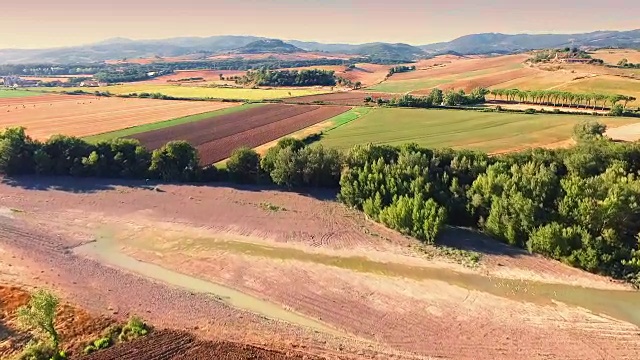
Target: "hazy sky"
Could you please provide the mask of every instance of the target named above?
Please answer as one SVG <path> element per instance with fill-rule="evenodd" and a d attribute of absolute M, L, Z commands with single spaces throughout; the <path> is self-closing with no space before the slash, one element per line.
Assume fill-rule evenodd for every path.
<path fill-rule="evenodd" d="M 2 12 L 0 23 L 0 48 L 29 48 L 63 46 L 83 44 L 115 37 L 146 39 L 182 36 L 243 35 L 254 35 L 286 39 L 355 43 L 378 41 L 423 44 L 449 40 L 462 35 L 481 32 L 528 33 L 567 33 L 601 30 L 628 30 L 640 28 L 640 0 L 482 0 L 384 0 L 107 0 L 0 0 Z"/>

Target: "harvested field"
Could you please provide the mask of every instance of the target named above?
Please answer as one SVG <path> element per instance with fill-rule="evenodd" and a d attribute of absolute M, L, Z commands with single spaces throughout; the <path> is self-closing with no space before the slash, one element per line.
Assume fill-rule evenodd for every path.
<path fill-rule="evenodd" d="M 631 63 L 635 64 L 640 63 L 640 51 L 632 49 L 602 49 L 591 53 L 593 58 L 601 59 L 607 63 L 613 65 L 617 65 L 618 62 L 623 59 L 627 59 Z"/>
<path fill-rule="evenodd" d="M 219 81 L 221 73 L 224 77 L 233 76 L 243 76 L 247 71 L 235 70 L 179 70 L 172 74 L 158 77 L 138 83 L 136 84 L 153 84 L 166 85 L 172 82 L 178 82 L 181 80 L 192 78 L 201 78 L 203 79 L 196 82 L 202 82 Z"/>
<path fill-rule="evenodd" d="M 177 98 L 194 99 L 220 99 L 243 100 L 266 100 L 318 94 L 326 93 L 330 90 L 320 89 L 293 89 L 285 88 L 261 89 L 218 87 L 208 87 L 177 85 L 160 85 L 140 83 L 120 85 L 101 87 L 91 89 L 102 91 L 108 91 L 114 94 L 121 95 L 147 93 L 159 93 Z M 86 88 L 50 88 L 45 91 L 63 91 L 86 90 Z"/>
<path fill-rule="evenodd" d="M 236 360 L 253 359 L 276 360 L 300 359 L 311 360 L 322 359 L 314 356 L 270 350 L 254 346 L 230 342 L 223 342 L 203 341 L 186 332 L 174 331 L 160 331 L 134 341 L 130 343 L 120 344 L 111 348 L 92 354 L 84 359 L 91 360 L 154 360 L 158 359 L 173 360 L 214 360 Z"/>
<path fill-rule="evenodd" d="M 577 92 L 592 92 L 596 91 L 601 93 L 612 94 L 619 94 L 633 96 L 637 99 L 627 105 L 631 107 L 636 107 L 640 106 L 640 79 L 632 79 L 615 76 L 603 75 L 604 76 L 590 77 L 570 82 L 556 87 L 556 89 Z"/>
<path fill-rule="evenodd" d="M 161 185 L 163 192 L 150 191 L 138 182 L 113 183 L 98 179 L 22 178 L 0 186 L 4 206 L 22 211 L 1 217 L 0 247 L 17 247 L 26 251 L 10 262 L 16 264 L 20 258 L 41 260 L 22 275 L 39 274 L 40 281 L 63 282 L 65 290 L 95 307 L 117 304 L 120 312 L 148 308 L 148 320 L 171 329 L 190 329 L 215 342 L 197 347 L 199 341 L 185 334 L 155 336 L 96 354 L 94 359 L 107 359 L 109 354 L 126 359 L 146 348 L 154 357 L 166 352 L 168 360 L 182 349 L 179 359 L 204 358 L 220 347 L 248 356 L 280 356 L 279 351 L 295 357 L 303 349 L 308 359 L 315 355 L 337 358 L 417 359 L 422 358 L 538 360 L 559 359 L 633 359 L 640 350 L 640 318 L 636 308 L 638 293 L 604 278 L 499 244 L 478 234 L 455 230 L 442 240 L 461 248 L 472 247 L 484 253 L 479 267 L 473 270 L 441 257 L 429 257 L 411 246 L 415 241 L 367 221 L 363 216 L 326 199 L 331 195 L 320 192 L 305 195 L 253 187 L 241 188 Z M 162 282 L 152 282 L 133 274 L 64 252 L 85 238 L 112 239 L 121 251 L 141 260 L 264 298 L 332 325 L 345 335 L 338 339 L 321 334 L 295 331 L 293 325 L 267 321 L 212 301 L 210 296 L 173 289 Z M 266 201 L 285 209 L 273 212 L 261 206 Z M 258 346 L 226 344 L 231 339 Z M 260 348 L 277 349 L 263 353 Z"/>
<path fill-rule="evenodd" d="M 593 120 L 592 116 L 553 115 L 549 114 L 497 113 L 472 111 L 375 108 L 364 116 L 326 134 L 319 143 L 340 149 L 347 149 L 357 144 L 375 143 L 397 145 L 414 142 L 421 146 L 463 148 L 492 152 L 513 151 L 551 144 L 570 139 L 574 125 L 581 120 Z M 611 128 L 640 122 L 640 120 L 632 118 L 597 118 Z"/>
<path fill-rule="evenodd" d="M 397 93 L 403 93 L 429 89 L 440 85 L 453 83 L 457 81 L 485 76 L 496 73 L 507 72 L 511 70 L 516 70 L 523 67 L 522 62 L 529 56 L 525 55 L 509 55 L 505 56 L 486 58 L 459 58 L 450 62 L 436 63 L 439 64 L 425 67 L 419 67 L 418 70 L 404 73 L 395 74 L 391 77 L 378 85 L 367 88 L 370 90 L 375 91 Z"/>
<path fill-rule="evenodd" d="M 341 105 L 358 106 L 365 105 L 364 99 L 371 96 L 374 101 L 379 98 L 388 99 L 399 96 L 395 94 L 379 93 L 375 92 L 359 91 L 355 91 L 337 92 L 328 94 L 318 95 L 304 96 L 286 99 L 284 103 L 301 104 L 306 104 L 319 103 L 337 105 Z"/>
<path fill-rule="evenodd" d="M 264 106 L 237 113 L 220 116 L 214 118 L 134 135 L 132 137 L 139 140 L 150 149 L 155 149 L 172 140 L 185 140 L 199 149 L 202 164 L 211 164 L 227 158 L 233 150 L 242 146 L 255 147 L 315 124 L 349 110 L 349 107 L 332 106 L 292 105 L 270 104 Z"/>
<path fill-rule="evenodd" d="M 207 112 L 239 105 L 235 103 L 223 102 L 206 102 L 172 101 L 145 99 L 131 99 L 85 96 L 43 95 L 32 97 L 5 99 L 0 99 L 0 124 L 4 127 L 22 126 L 26 128 L 29 135 L 34 138 L 44 140 L 55 134 L 61 134 L 82 137 L 118 130 L 129 127 L 153 123 L 185 116 Z"/>

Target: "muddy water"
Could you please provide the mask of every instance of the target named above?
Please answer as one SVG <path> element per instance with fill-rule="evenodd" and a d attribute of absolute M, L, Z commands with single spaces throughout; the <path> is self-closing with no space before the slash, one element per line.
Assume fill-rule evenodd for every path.
<path fill-rule="evenodd" d="M 75 248 L 73 253 L 97 259 L 104 263 L 136 273 L 152 279 L 195 292 L 213 295 L 216 299 L 236 308 L 245 310 L 273 319 L 281 320 L 324 332 L 337 334 L 338 332 L 319 322 L 283 308 L 279 305 L 260 299 L 227 287 L 169 270 L 157 265 L 140 261 L 120 252 L 114 242 L 106 238 L 102 238 L 96 241 Z"/>
<path fill-rule="evenodd" d="M 363 257 L 342 257 L 323 254 L 310 253 L 297 249 L 278 247 L 273 247 L 251 243 L 235 241 L 221 241 L 213 239 L 186 239 L 179 241 L 168 241 L 156 246 L 147 243 L 145 247 L 150 247 L 157 251 L 175 251 L 194 252 L 212 250 L 240 253 L 248 255 L 283 260 L 294 260 L 315 263 L 365 273 L 377 274 L 392 277 L 399 277 L 420 280 L 437 280 L 470 290 L 479 291 L 506 298 L 553 306 L 553 301 L 558 301 L 568 305 L 587 309 L 594 313 L 604 315 L 640 326 L 640 291 L 605 290 L 558 284 L 488 277 L 477 274 L 465 273 L 444 269 L 414 266 L 402 264 L 377 262 Z"/>

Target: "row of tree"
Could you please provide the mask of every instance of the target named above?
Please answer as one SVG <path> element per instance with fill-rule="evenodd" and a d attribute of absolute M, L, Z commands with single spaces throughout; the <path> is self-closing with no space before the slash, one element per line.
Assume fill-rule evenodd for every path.
<path fill-rule="evenodd" d="M 627 60 L 629 59 L 624 58 L 617 63 L 617 64 L 619 67 L 628 68 L 640 68 L 640 63 L 635 63 L 637 64 L 631 63 Z"/>
<path fill-rule="evenodd" d="M 334 71 L 330 71 L 317 69 L 301 70 L 291 70 L 273 71 L 264 68 L 256 71 L 249 71 L 242 77 L 235 82 L 244 85 L 269 86 L 336 86 L 336 79 L 334 75 Z"/>
<path fill-rule="evenodd" d="M 404 65 L 400 65 L 390 68 L 387 76 L 388 77 L 389 77 L 396 73 L 401 73 L 413 71 L 417 70 L 415 65 L 409 66 Z"/>
<path fill-rule="evenodd" d="M 417 96 L 406 94 L 400 97 L 387 100 L 382 99 L 378 99 L 378 104 L 393 107 L 428 108 L 443 106 L 458 106 L 482 104 L 486 101 L 485 97 L 489 90 L 482 88 L 475 88 L 471 93 L 467 94 L 462 90 L 457 91 L 453 90 L 449 90 L 445 92 L 439 89 L 435 88 L 426 96 Z M 373 101 L 372 97 L 366 97 L 365 100 L 366 103 Z"/>
<path fill-rule="evenodd" d="M 273 183 L 291 188 L 312 186 L 339 187 L 339 199 L 346 204 L 362 210 L 370 217 L 392 228 L 427 242 L 435 242 L 444 225 L 475 226 L 499 240 L 557 259 L 586 270 L 640 282 L 640 252 L 639 248 L 640 216 L 640 143 L 621 144 L 603 140 L 604 126 L 595 122 L 577 124 L 574 135 L 580 144 L 574 148 L 553 150 L 540 149 L 494 157 L 481 152 L 425 149 L 412 144 L 399 147 L 375 145 L 356 146 L 345 154 L 318 146 L 307 146 L 300 140 L 283 139 L 262 158 L 253 150 L 245 148 L 236 150 L 228 161 L 226 173 L 213 167 L 200 167 L 197 150 L 184 141 L 171 142 L 151 153 L 134 140 L 120 139 L 91 145 L 77 138 L 55 136 L 43 143 L 30 139 L 22 129 L 8 129 L 0 134 L 0 174 L 35 173 L 39 174 L 128 178 L 153 178 L 168 181 L 205 181 L 228 180 L 244 183 Z"/>
<path fill-rule="evenodd" d="M 611 108 L 621 102 L 624 110 L 628 103 L 637 100 L 632 96 L 591 93 L 574 93 L 565 91 L 553 90 L 530 90 L 508 89 L 494 89 L 489 92 L 494 97 L 494 101 L 498 98 L 511 102 L 542 105 L 581 108 L 586 109 L 591 108 L 595 111 L 598 106 L 604 111 L 608 103 Z"/>

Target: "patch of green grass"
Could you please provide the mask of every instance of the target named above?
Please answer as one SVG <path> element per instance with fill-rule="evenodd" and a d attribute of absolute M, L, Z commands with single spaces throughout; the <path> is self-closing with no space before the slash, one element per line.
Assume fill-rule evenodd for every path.
<path fill-rule="evenodd" d="M 90 90 L 107 91 L 116 95 L 125 95 L 135 93 L 160 93 L 164 95 L 180 98 L 200 98 L 250 100 L 255 101 L 276 99 L 321 94 L 329 91 L 316 89 L 284 89 L 280 88 L 266 89 L 234 88 L 226 88 L 168 85 L 136 84 L 129 84 L 125 85 L 118 85 L 96 88 Z M 88 90 L 85 88 L 51 88 L 46 91 L 63 91 Z"/>
<path fill-rule="evenodd" d="M 222 109 L 204 113 L 159 122 L 137 126 L 127 128 L 111 132 L 86 137 L 83 139 L 91 143 L 125 137 L 137 134 L 150 131 L 203 120 L 223 115 L 230 114 L 242 111 L 261 106 L 264 104 L 247 104 L 239 106 Z"/>
<path fill-rule="evenodd" d="M 283 207 L 273 204 L 269 202 L 262 202 L 261 204 L 260 202 L 260 207 L 264 210 L 275 212 L 283 211 L 287 211 L 287 209 Z"/>
<path fill-rule="evenodd" d="M 42 95 L 41 93 L 24 90 L 2 89 L 0 89 L 0 98 L 13 98 L 26 97 Z"/>
<path fill-rule="evenodd" d="M 369 143 L 399 145 L 412 142 L 424 147 L 437 148 L 447 147 L 471 149 L 492 152 L 550 144 L 570 139 L 574 124 L 581 120 L 594 120 L 592 116 L 584 116 L 541 114 L 531 115 L 520 113 L 503 113 L 456 110 L 380 108 L 374 108 L 356 121 L 352 121 L 325 134 L 320 141 L 321 145 L 346 150 L 355 145 Z M 597 120 L 611 126 L 619 126 L 640 122 L 635 118 L 597 118 Z"/>
<path fill-rule="evenodd" d="M 330 131 L 344 125 L 361 117 L 367 114 L 371 109 L 370 107 L 357 107 L 359 108 L 354 108 L 331 119 L 332 125 L 329 129 L 325 130 L 325 132 Z"/>

